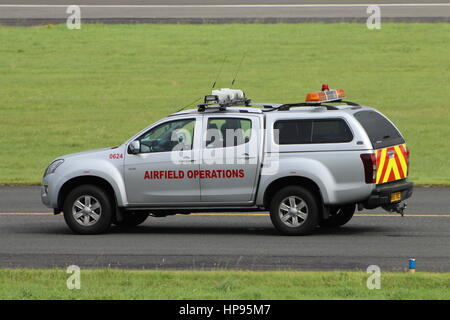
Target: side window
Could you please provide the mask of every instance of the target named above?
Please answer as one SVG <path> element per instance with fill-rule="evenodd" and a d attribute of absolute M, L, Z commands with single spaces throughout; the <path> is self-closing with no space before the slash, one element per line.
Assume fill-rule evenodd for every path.
<path fill-rule="evenodd" d="M 231 147 L 240 145 L 249 142 L 251 138 L 251 120 L 247 119 L 239 118 L 209 118 L 208 121 L 206 139 L 206 148 L 216 148 Z"/>
<path fill-rule="evenodd" d="M 309 120 L 282 120 L 275 122 L 274 129 L 278 131 L 278 136 L 275 131 L 275 139 L 276 143 L 281 145 L 296 144 L 328 143 L 341 143 L 353 141 L 353 136 L 350 129 L 345 121 L 341 119 L 311 119 Z"/>
<path fill-rule="evenodd" d="M 377 112 L 368 110 L 366 111 L 361 111 L 354 114 L 355 117 L 363 127 L 368 135 L 371 141 L 374 148 L 382 148 L 398 144 L 401 144 L 405 142 L 403 138 L 397 129 L 383 116 Z"/>
<path fill-rule="evenodd" d="M 311 143 L 311 136 L 312 120 L 284 120 L 275 122 L 274 127 L 275 130 L 278 130 L 278 136 L 275 131 L 275 140 L 277 144 L 285 145 L 286 144 L 300 144 Z"/>
<path fill-rule="evenodd" d="M 323 120 L 313 120 L 312 127 L 312 143 L 342 143 L 349 142 L 353 140 L 353 136 L 350 129 L 345 121 L 341 119 L 325 119 Z"/>
<path fill-rule="evenodd" d="M 181 120 L 175 120 L 161 124 L 151 129 L 139 138 L 141 149 L 141 153 L 162 152 L 167 152 L 177 150 L 191 150 L 193 146 L 194 131 L 195 125 L 195 119 L 183 119 Z"/>

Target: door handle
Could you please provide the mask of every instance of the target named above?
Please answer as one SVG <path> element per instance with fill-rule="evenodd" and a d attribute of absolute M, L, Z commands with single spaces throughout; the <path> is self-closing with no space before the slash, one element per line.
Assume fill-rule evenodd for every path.
<path fill-rule="evenodd" d="M 240 159 L 246 159 L 247 160 L 251 158 L 248 153 L 246 153 L 242 154 L 239 158 Z"/>
<path fill-rule="evenodd" d="M 183 163 L 193 163 L 195 160 L 187 156 L 185 156 L 185 158 L 184 156 L 180 162 Z"/>

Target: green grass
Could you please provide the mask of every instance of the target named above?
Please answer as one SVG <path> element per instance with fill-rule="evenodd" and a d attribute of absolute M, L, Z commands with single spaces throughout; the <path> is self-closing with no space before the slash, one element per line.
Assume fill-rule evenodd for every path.
<path fill-rule="evenodd" d="M 381 290 L 369 290 L 366 285 L 368 274 L 361 272 L 307 272 L 285 271 L 159 271 L 99 270 L 81 270 L 81 290 L 68 290 L 66 284 L 67 279 L 70 275 L 63 270 L 0 269 L 0 299 L 284 299 L 450 299 L 450 273 L 382 273 Z"/>
<path fill-rule="evenodd" d="M 244 51 L 246 57 L 235 86 L 244 89 L 249 97 L 262 102 L 301 102 L 307 92 L 319 90 L 322 83 L 345 89 L 350 100 L 378 108 L 397 124 L 406 138 L 412 155 L 410 178 L 418 184 L 450 184 L 449 148 L 450 118 L 449 108 L 450 54 L 450 24 L 392 24 L 384 23 L 381 30 L 368 30 L 364 24 L 264 24 L 188 25 L 83 25 L 81 30 L 68 30 L 64 25 L 43 27 L 0 27 L 0 184 L 37 184 L 49 160 L 63 154 L 120 144 L 142 128 L 209 92 L 224 56 L 228 59 L 217 87 L 228 87 Z"/>

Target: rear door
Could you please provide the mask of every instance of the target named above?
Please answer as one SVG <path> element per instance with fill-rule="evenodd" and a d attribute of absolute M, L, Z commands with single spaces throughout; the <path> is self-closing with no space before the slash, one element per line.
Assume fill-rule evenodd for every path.
<path fill-rule="evenodd" d="M 235 116 L 222 114 L 205 116 L 203 120 L 203 128 L 205 128 L 202 139 L 202 160 L 199 173 L 200 180 L 201 198 L 202 203 L 209 203 L 242 204 L 251 202 L 255 192 L 257 177 L 259 173 L 260 153 L 260 118 L 256 116 Z"/>
<path fill-rule="evenodd" d="M 404 139 L 396 127 L 388 119 L 378 112 L 371 110 L 366 110 L 355 113 L 355 117 L 364 128 L 370 139 L 375 152 L 377 172 L 376 177 L 376 184 L 381 184 L 403 179 L 407 177 L 408 171 L 409 154 Z"/>

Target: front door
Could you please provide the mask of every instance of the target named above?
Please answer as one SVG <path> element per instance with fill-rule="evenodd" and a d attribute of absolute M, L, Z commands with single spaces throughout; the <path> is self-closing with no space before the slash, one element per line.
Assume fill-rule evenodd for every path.
<path fill-rule="evenodd" d="M 201 132 L 201 117 L 187 117 L 179 119 L 167 121 L 156 125 L 136 139 L 140 141 L 140 152 L 136 154 L 127 153 L 125 159 L 125 166 L 124 170 L 126 190 L 129 204 L 133 205 L 166 206 L 198 203 L 200 199 L 200 192 L 199 177 L 192 172 L 198 172 L 199 166 L 199 147 L 195 146 L 200 143 L 200 139 L 195 137 Z"/>

